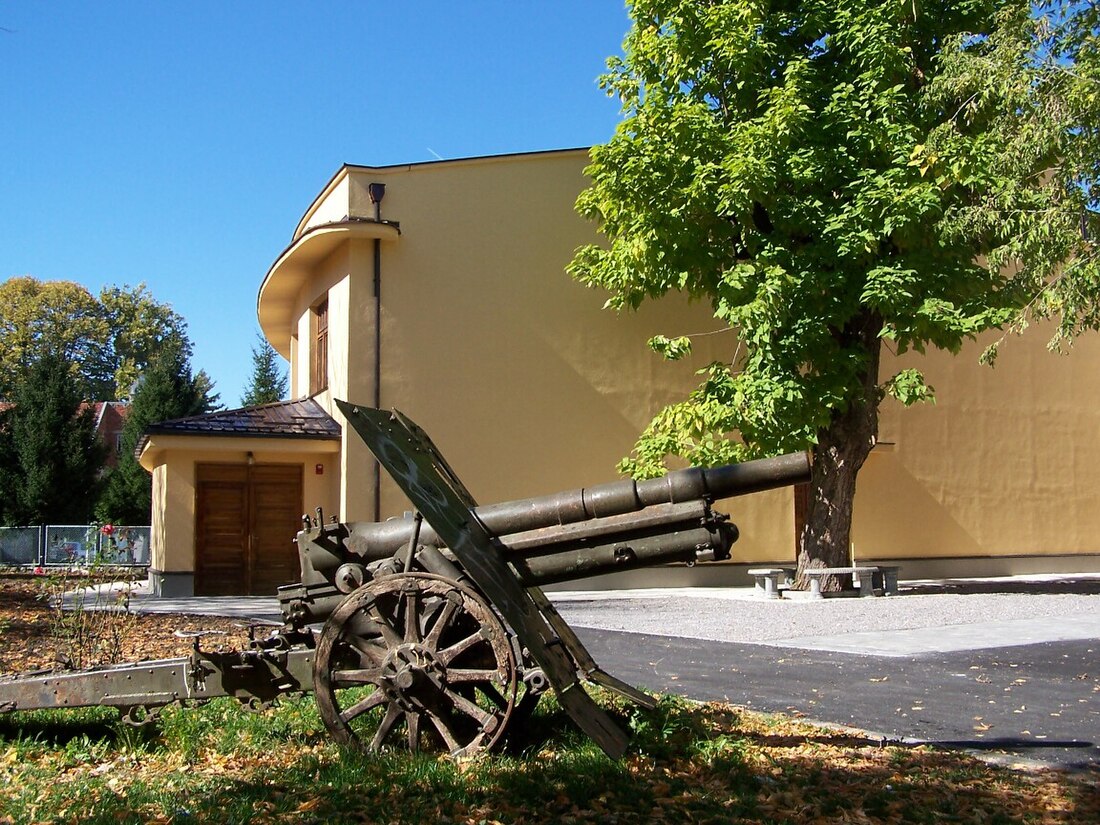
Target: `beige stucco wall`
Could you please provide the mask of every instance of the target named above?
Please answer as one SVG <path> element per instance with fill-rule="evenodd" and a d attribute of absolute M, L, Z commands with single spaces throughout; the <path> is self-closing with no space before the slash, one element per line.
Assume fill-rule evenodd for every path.
<path fill-rule="evenodd" d="M 330 182 L 321 198 L 317 199 L 301 220 L 295 230 L 295 237 L 300 236 L 311 228 L 343 220 L 349 215 L 349 179 L 337 176 Z"/>
<path fill-rule="evenodd" d="M 880 433 L 884 444 L 873 453 L 860 477 L 856 503 L 855 551 L 858 557 L 921 558 L 951 556 L 1093 554 L 1100 552 L 1100 340 L 1093 334 L 1080 339 L 1066 357 L 1046 350 L 1050 330 L 1039 327 L 1006 339 L 994 369 L 979 365 L 978 357 L 994 335 L 968 346 L 956 357 L 940 352 L 885 359 L 884 377 L 903 367 L 920 367 L 936 390 L 937 403 L 904 409 L 892 401 L 884 405 Z"/>
<path fill-rule="evenodd" d="M 645 346 L 651 335 L 707 332 L 719 328 L 706 307 L 673 297 L 618 316 L 602 308 L 606 295 L 574 283 L 564 272 L 577 246 L 599 240 L 591 225 L 574 214 L 573 203 L 585 184 L 586 150 L 373 169 L 354 166 L 335 178 L 296 229 L 299 236 L 318 225 L 318 215 L 373 216 L 365 188 L 374 181 L 387 184 L 381 218 L 400 223 L 400 237 L 382 240 L 382 406 L 400 408 L 426 429 L 478 500 L 488 503 L 618 479 L 614 468 L 654 413 L 698 385 L 695 370 L 713 360 L 732 357 L 732 335 L 700 337 L 694 359 L 674 365 L 664 361 Z M 310 308 L 329 292 L 330 392 L 317 399 L 339 420 L 332 396 L 369 404 L 374 398 L 373 240 L 349 240 L 303 277 L 295 306 L 293 388 L 298 397 L 309 393 Z M 737 558 L 748 560 L 792 555 L 792 495 L 785 491 L 739 500 L 733 508 L 744 535 Z M 347 425 L 341 453 L 343 483 L 340 513 L 346 519 L 373 518 L 373 457 Z M 384 477 L 381 517 L 399 514 L 409 507 L 400 492 Z"/>
<path fill-rule="evenodd" d="M 166 573 L 193 572 L 195 565 L 195 468 L 197 463 L 246 463 L 250 451 L 256 464 L 303 464 L 303 506 L 310 513 L 319 505 L 328 513 L 336 513 L 339 499 L 338 442 L 282 439 L 249 439 L 230 437 L 154 436 L 142 456 L 143 466 L 152 471 L 154 497 L 151 550 L 151 568 Z M 318 476 L 315 468 L 321 464 L 324 472 Z"/>

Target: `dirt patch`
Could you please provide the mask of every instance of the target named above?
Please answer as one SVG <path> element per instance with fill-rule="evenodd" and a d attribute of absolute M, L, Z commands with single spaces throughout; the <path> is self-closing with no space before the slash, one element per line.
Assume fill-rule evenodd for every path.
<path fill-rule="evenodd" d="M 62 669 L 66 643 L 57 636 L 55 610 L 48 605 L 49 581 L 42 576 L 0 576 L 0 676 L 40 669 Z M 175 631 L 217 630 L 225 635 L 203 637 L 202 648 L 211 650 L 242 649 L 248 645 L 247 624 L 239 619 L 171 614 L 128 615 L 111 625 L 112 632 L 118 634 L 117 652 L 120 661 L 165 658 L 187 655 L 191 648 L 192 640 L 175 636 Z M 89 664 L 108 664 L 112 662 L 93 656 Z"/>

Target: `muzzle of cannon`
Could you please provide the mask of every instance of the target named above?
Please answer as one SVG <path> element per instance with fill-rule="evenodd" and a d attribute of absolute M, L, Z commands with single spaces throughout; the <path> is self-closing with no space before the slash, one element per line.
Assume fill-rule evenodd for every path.
<path fill-rule="evenodd" d="M 371 750 L 432 748 L 463 756 L 493 747 L 533 709 L 543 691 L 553 688 L 564 711 L 612 758 L 623 754 L 629 737 L 586 693 L 583 682 L 599 684 L 647 708 L 655 705 L 653 698 L 602 671 L 539 587 L 621 570 L 678 562 L 690 564 L 728 559 L 739 532 L 726 516 L 711 509 L 720 500 L 809 480 L 809 456 L 798 454 L 710 469 L 689 468 L 649 481 L 622 481 L 555 494 L 479 507 L 424 432 L 404 415 L 335 401 L 346 418 L 415 507 L 409 515 L 381 523 L 325 521 L 319 509 L 298 535 L 302 580 L 277 590 L 285 625 L 240 653 L 205 653 L 196 637 L 190 657 L 71 672 L 35 674 L 0 680 L 0 711 L 99 704 L 119 706 L 129 721 L 153 719 L 157 708 L 231 695 L 255 708 L 265 708 L 281 695 L 313 691 L 324 725 L 339 742 Z"/>

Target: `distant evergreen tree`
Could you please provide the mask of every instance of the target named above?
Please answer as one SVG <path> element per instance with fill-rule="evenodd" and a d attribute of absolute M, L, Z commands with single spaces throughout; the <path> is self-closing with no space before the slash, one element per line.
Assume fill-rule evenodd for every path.
<path fill-rule="evenodd" d="M 194 376 L 194 386 L 196 390 L 203 399 L 203 406 L 202 413 L 207 413 L 222 409 L 224 409 L 224 405 L 220 404 L 220 393 L 214 392 L 215 382 L 204 369 L 200 369 Z"/>
<path fill-rule="evenodd" d="M 288 391 L 288 379 L 285 371 L 278 361 L 279 356 L 263 336 L 257 334 L 258 344 L 252 348 L 253 370 L 246 391 L 241 400 L 242 406 L 250 406 L 276 402 L 284 399 Z"/>
<path fill-rule="evenodd" d="M 14 386 L 11 398 L 12 406 L 5 410 L 0 421 L 0 502 L 4 522 L 9 525 L 53 524 L 83 524 L 91 517 L 99 486 L 98 475 L 103 462 L 104 448 L 95 435 L 94 410 L 90 405 L 82 409 L 82 393 L 67 359 L 55 354 L 46 354 L 37 358 Z"/>
<path fill-rule="evenodd" d="M 213 384 L 203 371 L 193 376 L 186 355 L 178 351 L 168 351 L 152 362 L 139 379 L 121 438 L 121 452 L 118 465 L 110 474 L 96 510 L 101 521 L 132 525 L 150 524 L 151 515 L 151 475 L 140 466 L 134 455 L 135 447 L 149 425 L 155 422 L 208 413 L 216 407 L 217 395 L 212 393 Z"/>

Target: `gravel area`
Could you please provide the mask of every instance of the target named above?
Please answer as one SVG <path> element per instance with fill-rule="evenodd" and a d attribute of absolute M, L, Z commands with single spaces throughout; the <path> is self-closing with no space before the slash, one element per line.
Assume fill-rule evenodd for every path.
<path fill-rule="evenodd" d="M 763 599 L 750 588 L 661 588 L 642 590 L 571 591 L 548 592 L 561 615 L 573 626 L 717 641 L 903 655 L 940 650 L 958 650 L 1063 640 L 1100 638 L 1100 574 L 902 582 L 899 594 L 889 597 L 808 599 L 805 593 L 793 593 L 780 600 Z M 276 600 L 261 597 L 153 598 L 141 585 L 133 591 L 130 604 L 137 613 L 160 612 L 242 617 L 277 622 L 281 620 Z M 86 603 L 98 600 L 88 593 Z"/>
<path fill-rule="evenodd" d="M 1087 592 L 1046 592 L 1059 589 L 1059 582 L 1042 581 L 1006 588 L 1017 592 L 980 592 L 981 586 L 912 586 L 893 597 L 865 599 L 849 598 L 767 600 L 753 596 L 751 591 L 727 591 L 720 595 L 703 590 L 651 591 L 555 594 L 556 607 L 567 621 L 576 626 L 732 642 L 774 642 L 798 638 L 895 631 L 1040 620 L 1055 627 L 1062 621 L 1091 617 L 1100 623 L 1100 579 L 1076 580 L 1067 589 Z"/>

